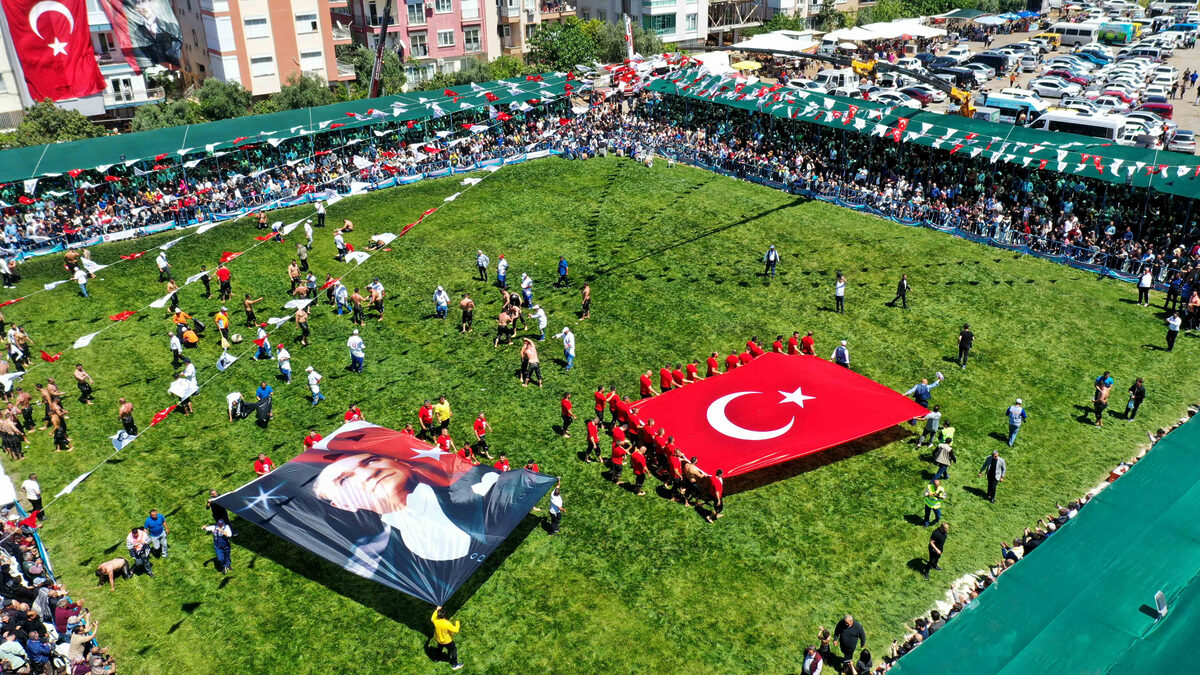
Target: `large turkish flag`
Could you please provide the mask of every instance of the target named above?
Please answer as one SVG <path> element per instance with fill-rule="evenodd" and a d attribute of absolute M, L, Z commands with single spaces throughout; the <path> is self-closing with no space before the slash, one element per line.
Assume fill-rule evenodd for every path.
<path fill-rule="evenodd" d="M 710 473 L 722 468 L 727 478 L 819 451 L 865 436 L 925 414 L 927 410 L 899 393 L 850 370 L 816 357 L 767 353 L 740 368 L 645 400 L 638 404 L 640 417 L 664 426 L 684 455 L 698 457 L 698 465 Z"/>
<path fill-rule="evenodd" d="M 2 0 L 11 35 L 31 96 L 38 101 L 47 98 L 55 101 L 92 95 L 105 89 L 105 82 L 99 70 L 92 45 L 85 0 Z"/>

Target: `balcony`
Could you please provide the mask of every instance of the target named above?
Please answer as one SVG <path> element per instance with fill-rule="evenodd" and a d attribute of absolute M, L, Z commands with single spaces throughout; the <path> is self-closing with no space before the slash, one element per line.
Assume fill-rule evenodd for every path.
<path fill-rule="evenodd" d="M 133 107 L 151 103 L 157 103 L 165 100 L 165 92 L 162 87 L 146 88 L 144 93 L 121 89 L 115 92 L 107 91 L 103 92 L 103 102 L 106 109 Z"/>
<path fill-rule="evenodd" d="M 353 64 L 337 61 L 336 63 L 339 80 L 347 79 L 354 79 L 356 76 L 355 66 Z"/>
<path fill-rule="evenodd" d="M 332 7 L 348 7 L 348 0 L 329 0 L 329 5 L 332 9 Z"/>
<path fill-rule="evenodd" d="M 349 43 L 352 39 L 352 32 L 348 24 L 339 23 L 335 18 L 332 30 L 332 37 L 335 44 Z"/>
<path fill-rule="evenodd" d="M 98 65 L 108 65 L 120 62 L 124 60 L 121 54 L 116 51 L 107 51 L 103 52 L 99 52 L 95 54 Z"/>
<path fill-rule="evenodd" d="M 540 10 L 542 20 L 555 20 L 575 15 L 577 11 L 577 7 L 572 3 L 565 2 L 561 1 L 542 2 Z"/>

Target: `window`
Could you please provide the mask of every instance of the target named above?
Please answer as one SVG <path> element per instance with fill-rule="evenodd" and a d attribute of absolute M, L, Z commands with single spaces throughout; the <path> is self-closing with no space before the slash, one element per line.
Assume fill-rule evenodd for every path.
<path fill-rule="evenodd" d="M 105 53 L 113 50 L 114 46 L 112 38 L 109 33 L 96 33 L 100 53 Z M 193 32 L 193 36 L 195 39 L 196 34 L 194 29 Z"/>
<path fill-rule="evenodd" d="M 249 17 L 244 20 L 244 31 L 246 39 L 269 37 L 269 30 L 268 19 L 265 17 Z"/>
<path fill-rule="evenodd" d="M 267 76 L 276 74 L 274 59 L 272 56 L 263 56 L 261 57 L 253 57 L 250 61 L 251 76 Z"/>
<path fill-rule="evenodd" d="M 450 13 L 452 10 L 452 0 L 436 0 L 435 5 L 435 13 L 443 14 L 444 13 Z"/>
<path fill-rule="evenodd" d="M 317 14 L 313 13 L 307 13 L 305 14 L 299 14 L 295 15 L 296 29 L 298 34 L 317 32 L 319 29 L 319 24 L 317 18 Z"/>
<path fill-rule="evenodd" d="M 423 4 L 407 4 L 407 17 L 409 25 L 426 25 L 426 16 L 424 6 Z"/>
<path fill-rule="evenodd" d="M 685 18 L 685 30 L 689 32 L 696 32 L 698 29 L 698 13 L 688 13 Z"/>
<path fill-rule="evenodd" d="M 606 21 L 606 10 L 597 10 L 597 17 L 599 21 L 604 22 Z"/>
<path fill-rule="evenodd" d="M 6 81 L 4 77 L 0 75 L 0 93 L 7 93 L 8 89 Z"/>
<path fill-rule="evenodd" d="M 643 0 L 643 7 L 645 8 L 668 7 L 676 5 L 676 0 Z"/>
<path fill-rule="evenodd" d="M 206 70 L 205 66 L 202 64 L 198 64 L 197 63 L 199 72 L 201 75 L 205 74 Z"/>
<path fill-rule="evenodd" d="M 131 78 L 114 78 L 110 81 L 110 85 L 115 101 L 132 101 L 133 97 Z"/>
<path fill-rule="evenodd" d="M 464 38 L 464 50 L 467 52 L 476 52 L 481 51 L 480 27 L 466 27 L 463 32 Z"/>
<path fill-rule="evenodd" d="M 305 52 L 300 52 L 301 69 L 304 71 L 313 71 L 317 70 L 324 71 L 325 67 L 323 52 L 320 49 L 315 51 Z"/>
<path fill-rule="evenodd" d="M 537 28 L 537 24 L 526 24 L 524 34 L 526 42 L 530 41 L 535 33 Z"/>
<path fill-rule="evenodd" d="M 455 45 L 454 36 L 454 30 L 440 30 L 437 32 L 438 46 L 441 47 L 452 47 Z"/>
<path fill-rule="evenodd" d="M 590 11 L 585 9 L 583 10 L 582 11 L 582 17 L 584 21 L 586 21 L 590 20 Z"/>
<path fill-rule="evenodd" d="M 463 20 L 475 19 L 480 18 L 479 0 L 461 0 L 461 14 Z"/>
<path fill-rule="evenodd" d="M 410 42 L 411 52 L 413 57 L 428 57 L 428 52 L 427 37 L 426 33 L 415 33 L 410 35 Z"/>
<path fill-rule="evenodd" d="M 676 32 L 676 15 L 672 14 L 666 15 L 643 15 L 643 29 L 653 32 L 657 35 L 664 35 Z"/>

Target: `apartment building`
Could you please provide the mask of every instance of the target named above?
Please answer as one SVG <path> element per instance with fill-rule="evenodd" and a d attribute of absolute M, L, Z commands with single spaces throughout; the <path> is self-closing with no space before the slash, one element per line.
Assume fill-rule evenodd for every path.
<path fill-rule="evenodd" d="M 807 18 L 810 27 L 814 27 L 813 24 L 823 5 L 823 0 L 766 0 L 766 19 L 779 14 Z M 829 0 L 840 13 L 856 13 L 860 6 L 873 6 L 877 0 Z"/>
<path fill-rule="evenodd" d="M 543 23 L 559 22 L 570 16 L 577 16 L 577 0 L 497 0 L 498 23 L 497 27 L 501 53 L 512 55 L 521 55 L 529 51 L 529 40 Z"/>
<path fill-rule="evenodd" d="M 335 42 L 330 0 L 172 0 L 183 38 L 181 66 L 187 78 L 194 84 L 208 77 L 240 83 L 256 97 L 277 93 L 293 74 L 313 75 L 330 82 L 355 79 L 353 66 L 338 63 L 334 51 Z"/>
<path fill-rule="evenodd" d="M 631 18 L 646 30 L 654 33 L 665 43 L 675 43 L 682 47 L 703 45 L 709 31 L 709 0 L 578 0 L 578 14 L 585 20 L 595 19 L 623 25 L 622 7 L 627 1 Z"/>
<path fill-rule="evenodd" d="M 496 9 L 488 0 L 393 0 L 386 35 L 382 33 L 386 0 L 348 0 L 351 36 L 354 42 L 375 48 L 382 38 L 385 48 L 397 51 L 405 65 L 407 79 L 410 83 L 428 79 L 441 72 L 457 72 L 472 61 L 490 60 L 500 55 L 499 40 L 495 37 Z M 343 11 L 337 15 L 347 16 Z"/>

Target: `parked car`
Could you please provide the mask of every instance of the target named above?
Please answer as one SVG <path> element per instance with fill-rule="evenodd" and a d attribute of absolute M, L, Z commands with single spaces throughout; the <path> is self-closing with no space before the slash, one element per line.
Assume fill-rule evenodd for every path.
<path fill-rule="evenodd" d="M 1022 56 L 1020 62 L 1020 67 L 1023 72 L 1033 72 L 1037 70 L 1040 64 L 1037 56 L 1027 54 Z"/>
<path fill-rule="evenodd" d="M 1093 100 L 1095 104 L 1101 112 L 1110 113 L 1121 113 L 1129 110 L 1130 105 L 1119 98 L 1115 96 L 1101 96 Z"/>
<path fill-rule="evenodd" d="M 918 53 L 913 57 L 920 62 L 928 69 L 930 63 L 938 57 L 936 55 L 928 52 L 921 52 L 923 53 Z"/>
<path fill-rule="evenodd" d="M 1144 111 L 1154 113 L 1165 119 L 1172 119 L 1173 115 L 1173 105 L 1169 103 L 1143 103 L 1136 108 L 1137 111 Z"/>
<path fill-rule="evenodd" d="M 921 106 L 926 106 L 933 103 L 933 97 L 930 92 L 930 90 L 914 86 L 901 89 L 899 92 L 920 102 Z"/>
<path fill-rule="evenodd" d="M 941 56 L 935 58 L 927 64 L 927 68 L 931 70 L 939 68 L 946 68 L 958 66 L 959 62 L 955 59 L 947 56 Z"/>
<path fill-rule="evenodd" d="M 1078 84 L 1066 81 L 1061 78 L 1051 77 L 1044 77 L 1033 81 L 1028 87 L 1040 96 L 1048 98 L 1060 98 L 1077 96 L 1081 93 L 1082 87 Z"/>
<path fill-rule="evenodd" d="M 1062 68 L 1048 70 L 1043 77 L 1058 77 L 1063 79 L 1083 86 L 1087 86 L 1092 82 L 1093 78 L 1087 75 L 1081 74 L 1071 70 Z"/>
<path fill-rule="evenodd" d="M 919 109 L 923 107 L 921 102 L 909 96 L 898 91 L 892 91 L 884 90 L 874 95 L 873 100 L 887 105 L 898 106 L 902 106 L 915 109 Z"/>
<path fill-rule="evenodd" d="M 817 93 L 828 93 L 824 86 L 806 78 L 793 78 L 788 81 L 789 86 Z"/>
<path fill-rule="evenodd" d="M 1195 132 L 1190 130 L 1178 130 L 1169 141 L 1166 149 L 1173 151 L 1194 154 L 1197 148 Z"/>
<path fill-rule="evenodd" d="M 965 64 L 961 67 L 974 72 L 985 81 L 992 79 L 996 76 L 996 71 L 991 67 L 982 63 L 975 62 Z"/>
<path fill-rule="evenodd" d="M 958 64 L 963 63 L 974 55 L 970 48 L 964 44 L 956 46 L 947 51 L 944 56 L 953 59 Z"/>

